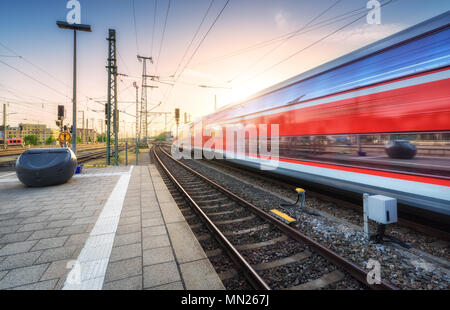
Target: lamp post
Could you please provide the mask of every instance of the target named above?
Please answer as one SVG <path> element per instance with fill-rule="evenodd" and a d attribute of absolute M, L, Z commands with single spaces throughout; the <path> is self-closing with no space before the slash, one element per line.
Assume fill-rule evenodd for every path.
<path fill-rule="evenodd" d="M 77 85 L 76 76 L 76 31 L 79 30 L 79 31 L 92 32 L 91 26 L 83 24 L 70 24 L 66 22 L 60 21 L 55 22 L 59 28 L 73 30 L 74 36 L 74 42 L 73 65 L 73 115 L 72 146 L 72 150 L 76 155 L 77 151 L 76 149 L 77 139 L 77 106 L 76 87 Z"/>

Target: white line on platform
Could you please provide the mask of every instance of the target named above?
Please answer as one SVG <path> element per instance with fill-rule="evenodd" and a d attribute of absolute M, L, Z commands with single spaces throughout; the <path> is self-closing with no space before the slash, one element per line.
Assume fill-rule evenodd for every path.
<path fill-rule="evenodd" d="M 13 173 L 5 174 L 0 176 L 0 178 L 7 177 L 5 176 L 15 175 L 16 173 L 15 172 Z"/>
<path fill-rule="evenodd" d="M 76 263 L 68 275 L 63 290 L 98 290 L 102 289 L 105 275 L 114 241 L 116 232 L 129 183 L 134 166 L 131 166 L 130 170 L 126 173 L 122 173 L 120 178 L 108 199 L 77 259 Z"/>
<path fill-rule="evenodd" d="M 73 176 L 73 178 L 77 178 L 75 179 L 82 178 L 99 177 L 118 176 L 122 176 L 127 175 L 130 173 L 128 172 L 118 172 L 116 173 L 107 173 L 87 174 L 78 174 Z M 19 179 L 17 178 L 11 178 L 1 179 L 3 177 L 11 175 L 16 173 L 14 173 L 6 175 L 0 177 L 0 183 L 8 183 L 19 182 Z"/>

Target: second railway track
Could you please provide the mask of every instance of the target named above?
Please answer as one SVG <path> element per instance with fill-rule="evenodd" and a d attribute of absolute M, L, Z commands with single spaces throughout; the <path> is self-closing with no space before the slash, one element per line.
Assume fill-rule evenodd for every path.
<path fill-rule="evenodd" d="M 291 227 L 281 222 L 252 204 L 239 197 L 178 161 L 162 149 L 156 146 L 152 150 L 152 155 L 159 166 L 176 189 L 193 209 L 193 213 L 184 213 L 193 230 L 200 234 L 202 240 L 209 239 L 208 233 L 221 244 L 220 248 L 209 247 L 208 257 L 220 256 L 224 250 L 237 267 L 224 266 L 220 275 L 223 280 L 244 275 L 253 288 L 260 289 L 317 289 L 338 288 L 361 289 L 397 289 L 386 282 L 371 285 L 367 283 L 367 272 L 362 268 Z"/>

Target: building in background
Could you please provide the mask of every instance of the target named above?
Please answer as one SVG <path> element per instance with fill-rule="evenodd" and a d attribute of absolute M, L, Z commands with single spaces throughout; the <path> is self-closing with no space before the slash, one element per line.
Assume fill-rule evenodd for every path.
<path fill-rule="evenodd" d="M 27 136 L 34 135 L 38 137 L 38 141 L 44 144 L 51 136 L 54 140 L 58 139 L 59 131 L 58 129 L 48 128 L 43 124 L 24 124 L 20 123 L 18 127 L 7 127 L 7 134 L 8 138 L 14 138 L 23 139 Z"/>
<path fill-rule="evenodd" d="M 82 143 L 96 143 L 97 141 L 97 132 L 93 129 L 87 129 L 77 128 L 77 137 L 81 138 Z"/>

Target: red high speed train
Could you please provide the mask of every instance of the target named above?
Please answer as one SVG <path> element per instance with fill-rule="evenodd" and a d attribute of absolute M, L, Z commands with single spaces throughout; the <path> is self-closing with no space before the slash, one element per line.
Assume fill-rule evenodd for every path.
<path fill-rule="evenodd" d="M 22 139 L 10 138 L 11 139 L 6 139 L 6 144 L 9 146 L 24 146 L 24 143 Z M 4 139 L 0 138 L 0 145 L 3 145 L 4 143 Z"/>
<path fill-rule="evenodd" d="M 195 148 L 213 152 L 242 165 L 259 168 L 263 160 L 261 154 L 249 151 L 250 145 L 257 146 L 264 134 L 258 130 L 256 135 L 249 133 L 245 136 L 245 152 L 237 159 L 234 151 L 226 148 L 226 127 L 232 125 L 279 124 L 279 158 L 269 160 L 277 161 L 274 173 L 347 192 L 358 193 L 380 194 L 396 198 L 400 204 L 450 217 L 450 11 L 362 48 L 262 91 L 245 101 L 225 107 L 180 130 L 180 137 L 174 145 L 189 147 L 189 141 Z M 395 145 L 401 153 L 403 147 L 415 147 L 414 157 L 394 158 L 386 153 L 386 144 Z M 196 138 L 184 139 L 189 134 Z"/>

